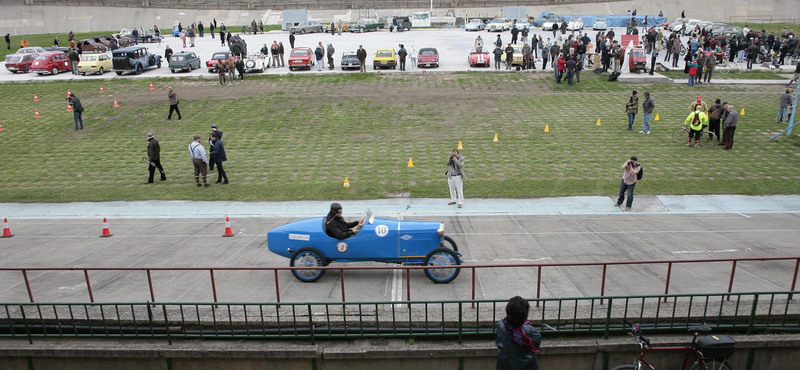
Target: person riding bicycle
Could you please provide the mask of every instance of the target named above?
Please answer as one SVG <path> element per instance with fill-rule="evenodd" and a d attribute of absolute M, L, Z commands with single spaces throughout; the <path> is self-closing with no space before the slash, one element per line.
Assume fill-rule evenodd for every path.
<path fill-rule="evenodd" d="M 709 120 L 706 114 L 702 110 L 701 106 L 697 105 L 694 112 L 690 113 L 685 122 L 686 125 L 690 127 L 689 136 L 687 143 L 687 147 L 691 146 L 692 137 L 695 141 L 695 148 L 699 148 L 699 140 L 703 133 L 703 128 L 708 126 Z"/>

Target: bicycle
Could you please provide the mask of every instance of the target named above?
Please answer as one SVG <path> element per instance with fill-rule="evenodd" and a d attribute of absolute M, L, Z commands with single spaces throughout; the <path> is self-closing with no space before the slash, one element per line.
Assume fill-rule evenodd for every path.
<path fill-rule="evenodd" d="M 689 332 L 694 332 L 694 336 L 690 345 L 677 347 L 653 347 L 649 339 L 643 336 L 639 324 L 632 325 L 626 322 L 624 323 L 632 326 L 632 330 L 629 334 L 633 337 L 642 350 L 639 356 L 632 365 L 620 365 L 611 370 L 641 370 L 645 369 L 656 370 L 645 358 L 647 351 L 688 351 L 680 369 L 684 370 L 736 370 L 737 368 L 727 360 L 734 354 L 735 342 L 731 337 L 723 335 L 705 336 L 698 340 L 698 334 L 711 334 L 711 328 L 705 325 L 699 327 L 689 328 Z M 692 357 L 696 360 L 689 368 L 689 362 Z"/>
<path fill-rule="evenodd" d="M 680 127 L 675 128 L 672 133 L 672 137 L 676 143 L 686 143 L 688 140 L 688 136 L 690 131 L 689 126 L 685 124 L 681 124 Z M 709 131 L 705 131 L 706 125 L 704 125 L 701 131 L 701 138 L 699 142 L 701 146 L 706 147 L 715 145 L 719 139 L 715 133 Z"/>

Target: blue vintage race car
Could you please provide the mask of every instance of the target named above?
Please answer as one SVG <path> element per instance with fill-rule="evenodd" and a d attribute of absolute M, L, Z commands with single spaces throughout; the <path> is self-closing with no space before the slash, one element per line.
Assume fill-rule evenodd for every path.
<path fill-rule="evenodd" d="M 269 251 L 290 259 L 290 266 L 300 266 L 305 267 L 326 266 L 331 262 L 358 262 L 371 261 L 409 265 L 442 266 L 442 269 L 425 269 L 425 275 L 435 283 L 447 283 L 455 279 L 461 270 L 457 267 L 462 261 L 455 242 L 444 234 L 444 225 L 440 222 L 398 220 L 375 218 L 369 211 L 359 224 L 360 232 L 356 235 L 344 240 L 339 240 L 326 234 L 325 229 L 325 216 L 292 222 L 269 231 L 267 237 Z M 294 276 L 302 282 L 314 282 L 322 277 L 325 270 L 303 269 L 305 270 L 291 270 Z"/>

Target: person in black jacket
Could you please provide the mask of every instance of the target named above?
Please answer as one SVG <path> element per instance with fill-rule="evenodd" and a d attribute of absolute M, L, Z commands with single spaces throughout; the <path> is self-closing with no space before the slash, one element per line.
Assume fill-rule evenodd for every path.
<path fill-rule="evenodd" d="M 290 33 L 289 38 L 290 46 L 293 50 L 295 46 L 295 35 Z"/>
<path fill-rule="evenodd" d="M 496 47 L 494 51 L 493 50 L 495 66 L 495 70 L 499 70 L 500 68 L 501 60 L 504 53 L 500 45 L 496 45 Z"/>
<path fill-rule="evenodd" d="M 80 101 L 78 97 L 74 93 L 70 93 L 70 95 L 67 99 L 71 106 L 72 104 L 75 127 L 75 131 L 79 130 L 79 129 L 83 130 L 83 123 L 82 114 L 84 110 Z"/>
<path fill-rule="evenodd" d="M 336 239 L 343 240 L 355 235 L 360 231 L 359 225 L 363 219 L 363 217 L 360 221 L 346 222 L 342 216 L 342 206 L 338 203 L 332 203 L 328 214 L 325 220 L 325 230 L 326 234 Z"/>
<path fill-rule="evenodd" d="M 224 145 L 221 139 L 217 137 L 217 132 L 212 132 L 211 136 L 211 140 L 212 144 L 210 152 L 210 169 L 213 170 L 213 166 L 216 165 L 218 172 L 218 178 L 216 183 L 228 184 L 229 183 L 227 175 L 223 167 L 223 162 L 227 160 Z"/>
<path fill-rule="evenodd" d="M 243 81 L 244 77 L 245 70 L 245 66 L 244 62 L 242 58 L 237 58 L 236 63 L 235 65 L 238 72 L 239 73 L 240 81 Z"/>
<path fill-rule="evenodd" d="M 171 49 L 169 45 L 167 45 L 167 46 L 164 53 L 164 57 L 167 62 L 168 64 L 170 60 L 170 59 L 173 54 L 173 50 Z"/>
<path fill-rule="evenodd" d="M 406 61 L 407 52 L 404 48 L 404 44 L 399 44 L 399 49 L 397 54 L 399 58 L 399 65 L 400 71 L 405 71 L 405 67 Z"/>
<path fill-rule="evenodd" d="M 149 176 L 148 181 L 143 184 L 152 184 L 154 181 L 154 174 L 156 169 L 160 170 L 161 177 L 161 181 L 167 180 L 164 170 L 160 162 L 160 146 L 159 142 L 155 139 L 153 133 L 147 133 L 148 143 L 147 150 L 148 154 L 149 166 Z"/>
<path fill-rule="evenodd" d="M 527 320 L 530 307 L 528 301 L 518 295 L 510 299 L 506 307 L 506 317 L 496 324 L 498 356 L 496 364 L 496 370 L 539 370 L 537 355 L 542 341 L 542 336 Z"/>

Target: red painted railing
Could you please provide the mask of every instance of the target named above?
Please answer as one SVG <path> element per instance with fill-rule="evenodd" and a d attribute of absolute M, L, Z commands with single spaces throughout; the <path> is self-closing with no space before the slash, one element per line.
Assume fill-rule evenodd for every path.
<path fill-rule="evenodd" d="M 94 303 L 94 295 L 89 276 L 89 271 L 145 271 L 147 277 L 151 302 L 156 302 L 151 271 L 209 271 L 214 302 L 218 302 L 215 276 L 214 271 L 274 271 L 276 294 L 276 301 L 280 303 L 280 284 L 278 272 L 290 270 L 336 270 L 340 271 L 341 292 L 342 302 L 346 302 L 345 289 L 345 270 L 405 270 L 406 286 L 406 299 L 411 302 L 410 275 L 410 270 L 434 269 L 442 267 L 434 266 L 346 266 L 335 267 L 327 266 L 325 267 L 0 267 L 0 271 L 21 271 L 24 280 L 30 302 L 34 302 L 34 296 L 28 276 L 28 271 L 82 271 L 84 276 L 90 301 Z M 460 265 L 460 269 L 471 269 L 471 298 L 475 300 L 476 270 L 492 268 L 537 268 L 537 277 L 536 298 L 541 298 L 541 277 L 543 268 L 574 267 L 602 267 L 602 276 L 600 284 L 600 296 L 605 296 L 606 277 L 609 266 L 636 265 L 666 265 L 666 274 L 664 294 L 669 294 L 672 265 L 677 264 L 694 264 L 731 263 L 731 271 L 728 283 L 728 294 L 732 292 L 738 262 L 781 261 L 795 261 L 794 270 L 789 290 L 794 292 L 800 267 L 800 256 L 793 257 L 760 257 L 716 259 L 670 260 L 635 261 L 547 263 L 517 264 Z M 604 304 L 602 299 L 599 304 Z"/>

